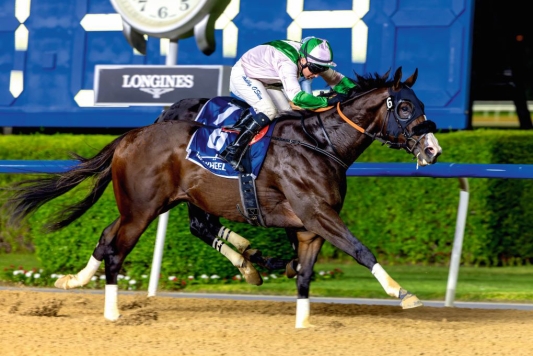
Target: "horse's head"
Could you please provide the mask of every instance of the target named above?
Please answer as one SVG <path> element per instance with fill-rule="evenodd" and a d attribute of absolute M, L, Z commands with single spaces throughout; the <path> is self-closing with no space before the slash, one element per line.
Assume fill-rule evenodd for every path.
<path fill-rule="evenodd" d="M 400 66 L 396 71 L 392 82 L 392 86 L 388 88 L 388 97 L 386 101 L 387 112 L 382 133 L 390 143 L 388 144 L 393 148 L 401 148 L 413 154 L 416 158 L 419 165 L 423 166 L 435 163 L 442 150 L 434 134 L 437 130 L 435 123 L 433 121 L 427 120 L 424 109 L 424 105 L 418 98 L 412 89 L 411 89 L 417 79 L 418 69 L 408 78 L 403 82 L 401 82 L 402 74 L 402 69 Z"/>

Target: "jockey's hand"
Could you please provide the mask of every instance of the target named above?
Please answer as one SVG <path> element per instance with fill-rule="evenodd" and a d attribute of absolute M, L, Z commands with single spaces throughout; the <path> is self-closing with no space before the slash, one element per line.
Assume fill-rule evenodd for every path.
<path fill-rule="evenodd" d="M 325 92 L 323 91 L 319 91 L 321 92 L 317 95 L 315 96 L 319 97 L 323 97 L 330 98 L 331 96 L 336 94 L 336 92 L 332 90 Z"/>
<path fill-rule="evenodd" d="M 289 101 L 290 106 L 292 110 L 303 110 L 301 111 L 306 110 L 301 107 L 296 105 L 291 101 Z"/>
<path fill-rule="evenodd" d="M 347 99 L 347 96 L 343 94 L 339 93 L 336 94 L 336 95 L 328 99 L 328 103 L 327 101 L 328 106 L 331 106 L 343 101 Z"/>

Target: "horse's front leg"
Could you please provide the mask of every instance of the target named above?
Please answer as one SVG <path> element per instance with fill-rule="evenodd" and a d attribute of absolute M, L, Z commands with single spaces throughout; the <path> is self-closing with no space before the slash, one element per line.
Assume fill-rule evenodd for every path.
<path fill-rule="evenodd" d="M 295 328 L 306 328 L 314 326 L 309 322 L 310 312 L 310 303 L 309 298 L 310 284 L 313 273 L 313 267 L 316 262 L 318 254 L 324 242 L 324 239 L 314 233 L 306 231 L 299 231 L 296 233 L 298 241 L 298 255 L 297 278 L 296 282 L 297 288 L 297 296 L 296 319 Z"/>
<path fill-rule="evenodd" d="M 353 235 L 339 217 L 337 212 L 330 208 L 324 206 L 321 210 L 322 216 L 308 222 L 305 227 L 310 230 L 320 232 L 323 237 L 331 243 L 354 258 L 360 264 L 368 268 L 382 286 L 387 294 L 393 297 L 400 299 L 400 303 L 403 309 L 418 307 L 423 305 L 421 301 L 413 294 L 404 289 L 393 279 L 389 275 L 377 261 L 372 252 Z"/>
<path fill-rule="evenodd" d="M 400 304 L 403 309 L 408 309 L 418 307 L 424 304 L 413 294 L 404 289 L 393 279 L 392 279 L 379 263 L 375 263 L 371 269 L 372 273 L 387 293 L 389 295 L 400 299 Z"/>

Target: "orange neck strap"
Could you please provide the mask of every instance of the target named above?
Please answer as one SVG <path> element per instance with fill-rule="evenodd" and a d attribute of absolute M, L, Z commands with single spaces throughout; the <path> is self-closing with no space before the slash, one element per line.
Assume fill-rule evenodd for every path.
<path fill-rule="evenodd" d="M 365 130 L 361 127 L 353 122 L 341 112 L 340 103 L 341 102 L 337 103 L 337 110 L 341 118 L 358 131 L 365 134 Z M 315 112 L 324 112 L 334 107 L 332 106 L 326 106 L 328 107 L 319 108 L 312 110 Z"/>
<path fill-rule="evenodd" d="M 365 130 L 361 127 L 353 122 L 347 117 L 343 114 L 340 107 L 340 103 L 337 103 L 337 110 L 341 118 L 345 121 L 351 126 L 357 130 L 362 133 L 365 133 Z"/>

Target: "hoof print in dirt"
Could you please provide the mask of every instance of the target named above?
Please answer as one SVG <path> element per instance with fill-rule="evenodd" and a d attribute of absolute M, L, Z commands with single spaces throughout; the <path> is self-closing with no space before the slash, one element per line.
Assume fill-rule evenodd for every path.
<path fill-rule="evenodd" d="M 27 309 L 27 310 L 22 312 L 21 315 L 32 316 L 58 317 L 59 311 L 63 305 L 63 301 L 61 300 L 52 299 L 44 303 L 40 306 Z"/>
<path fill-rule="evenodd" d="M 131 302 L 123 304 L 121 307 L 122 310 L 126 310 L 139 309 L 145 307 L 147 307 L 150 303 L 149 299 L 147 298 L 143 298 L 141 299 L 137 299 Z"/>
<path fill-rule="evenodd" d="M 149 310 L 143 309 L 145 310 L 139 310 L 129 315 L 123 315 L 115 324 L 123 326 L 128 325 L 132 326 L 139 325 L 150 325 L 152 321 L 157 321 L 158 317 L 158 313 L 153 310 Z"/>

